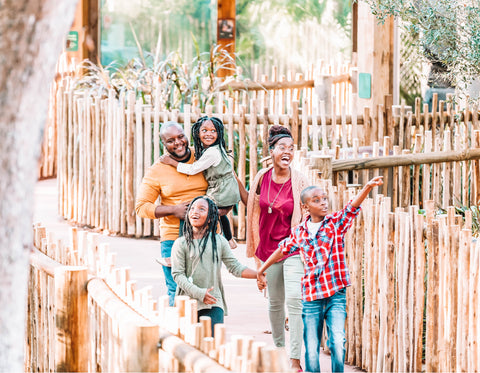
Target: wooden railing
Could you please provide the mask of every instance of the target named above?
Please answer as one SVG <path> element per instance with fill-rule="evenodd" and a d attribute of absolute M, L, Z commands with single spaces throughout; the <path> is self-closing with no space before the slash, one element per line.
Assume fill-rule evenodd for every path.
<path fill-rule="evenodd" d="M 70 233 L 71 244 L 65 247 L 61 241 L 55 241 L 43 226 L 37 225 L 35 229 L 35 249 L 31 256 L 31 267 L 28 291 L 27 325 L 25 340 L 26 353 L 25 370 L 29 372 L 47 371 L 90 372 L 118 371 L 135 372 L 226 372 L 231 370 L 254 372 L 269 371 L 273 372 L 288 371 L 287 355 L 263 343 L 253 341 L 253 337 L 235 335 L 227 342 L 225 324 L 215 325 L 215 338 L 211 334 L 211 321 L 209 317 L 202 317 L 197 321 L 197 301 L 184 296 L 176 296 L 175 307 L 168 307 L 168 296 L 162 296 L 157 300 L 153 299 L 150 285 L 136 290 L 136 281 L 132 279 L 128 268 L 115 266 L 115 253 L 109 251 L 109 246 L 98 242 L 99 235 L 71 228 Z"/>

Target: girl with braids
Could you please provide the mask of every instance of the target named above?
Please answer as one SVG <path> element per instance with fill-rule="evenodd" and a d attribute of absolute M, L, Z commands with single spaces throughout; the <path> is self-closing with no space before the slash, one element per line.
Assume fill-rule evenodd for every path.
<path fill-rule="evenodd" d="M 187 295 L 198 301 L 198 316 L 210 316 L 212 321 L 212 336 L 215 324 L 222 323 L 227 312 L 221 274 L 221 263 L 223 262 L 231 273 L 237 277 L 257 279 L 257 272 L 241 264 L 232 253 L 225 238 L 216 233 L 219 218 L 218 209 L 214 202 L 205 195 L 194 199 L 187 209 L 184 230 L 184 236 L 178 238 L 175 242 L 172 249 L 172 274 L 175 281 L 178 285 L 176 295 Z M 265 287 L 264 279 L 259 279 L 256 284 L 261 288 Z"/>
<path fill-rule="evenodd" d="M 221 212 L 220 220 L 223 232 L 232 249 L 236 248 L 236 243 L 232 236 L 229 222 L 226 215 L 232 208 L 236 204 L 240 201 L 241 197 L 239 188 L 241 189 L 245 204 L 247 193 L 243 185 L 236 177 L 233 171 L 232 163 L 227 154 L 226 146 L 224 138 L 224 126 L 220 119 L 213 117 L 203 116 L 192 126 L 192 133 L 195 151 L 195 162 L 191 164 L 178 162 L 169 156 L 164 156 L 160 157 L 160 162 L 176 167 L 178 172 L 189 175 L 194 175 L 203 172 L 208 184 L 208 188 L 206 194 L 214 200 Z"/>

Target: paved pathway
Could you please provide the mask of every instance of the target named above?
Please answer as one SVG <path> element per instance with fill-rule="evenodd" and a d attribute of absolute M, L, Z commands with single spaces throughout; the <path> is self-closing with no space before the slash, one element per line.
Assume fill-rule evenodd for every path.
<path fill-rule="evenodd" d="M 246 279 L 239 279 L 231 275 L 224 269 L 223 278 L 229 313 L 225 320 L 227 328 L 227 337 L 229 341 L 231 335 L 239 334 L 253 336 L 256 341 L 264 341 L 269 345 L 273 345 L 271 335 L 263 332 L 270 329 L 267 307 L 267 300 L 264 296 L 256 287 L 255 281 Z M 150 239 L 139 239 L 102 235 L 98 241 L 110 243 L 110 250 L 117 253 L 116 262 L 118 266 L 131 266 L 131 278 L 137 281 L 137 289 L 151 285 L 154 298 L 166 294 L 163 272 L 160 266 L 153 258 L 160 256 L 160 246 L 158 240 Z M 49 232 L 53 232 L 55 238 L 68 242 L 68 236 L 70 224 L 57 214 L 57 190 L 55 178 L 38 182 L 35 189 L 34 223 L 40 222 L 44 224 Z M 234 251 L 239 261 L 250 267 L 254 268 L 254 260 L 245 256 L 245 245 L 240 245 Z M 322 372 L 330 372 L 330 358 L 324 354 L 321 360 Z M 355 368 L 346 366 L 344 371 L 348 372 L 361 371 Z"/>

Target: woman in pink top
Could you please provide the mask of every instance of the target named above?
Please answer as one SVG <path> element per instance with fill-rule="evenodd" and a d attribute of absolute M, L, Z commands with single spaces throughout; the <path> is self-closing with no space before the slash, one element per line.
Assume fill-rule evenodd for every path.
<path fill-rule="evenodd" d="M 291 227 L 300 223 L 302 216 L 300 193 L 309 183 L 304 175 L 290 167 L 294 153 L 293 139 L 289 130 L 279 125 L 275 125 L 270 128 L 268 141 L 272 162 L 272 166 L 259 171 L 251 185 L 247 205 L 247 257 L 254 256 L 258 267 L 276 250 L 280 241 L 289 236 Z M 272 329 L 272 336 L 276 347 L 285 347 L 285 304 L 288 310 L 290 338 L 290 357 L 291 367 L 301 371 L 300 362 L 303 333 L 301 291 L 301 281 L 304 271 L 299 255 L 293 255 L 271 266 L 266 273 L 269 298 L 269 316 Z"/>

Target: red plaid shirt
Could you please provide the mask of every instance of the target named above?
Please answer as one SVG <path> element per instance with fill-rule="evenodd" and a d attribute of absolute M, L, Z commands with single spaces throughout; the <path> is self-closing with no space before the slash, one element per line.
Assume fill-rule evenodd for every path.
<path fill-rule="evenodd" d="M 325 216 L 314 238 L 310 238 L 307 227 L 308 216 L 306 220 L 292 229 L 290 236 L 278 244 L 285 256 L 299 251 L 305 266 L 305 271 L 302 281 L 302 296 L 304 301 L 312 301 L 329 297 L 341 289 L 351 285 L 349 272 L 346 266 L 344 246 L 344 237 L 346 232 L 359 212 L 361 207 L 355 208 L 349 203 L 341 210 Z"/>

